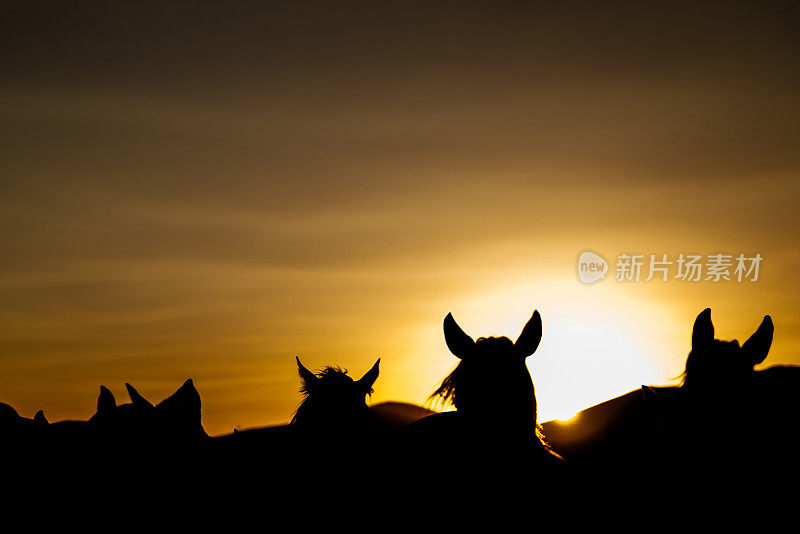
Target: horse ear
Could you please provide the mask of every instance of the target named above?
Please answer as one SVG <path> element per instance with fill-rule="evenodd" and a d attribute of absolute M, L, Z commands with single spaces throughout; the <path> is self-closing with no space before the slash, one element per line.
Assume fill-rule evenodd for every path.
<path fill-rule="evenodd" d="M 156 408 L 166 409 L 184 413 L 193 416 L 199 416 L 201 408 L 201 399 L 199 394 L 193 383 L 191 377 L 171 396 L 157 404 Z"/>
<path fill-rule="evenodd" d="M 474 347 L 475 343 L 473 339 L 469 336 L 459 327 L 450 313 L 444 318 L 444 332 L 446 344 L 451 352 L 457 357 L 461 359 Z"/>
<path fill-rule="evenodd" d="M 714 339 L 714 327 L 711 318 L 711 309 L 706 307 L 697 317 L 693 326 L 692 339 L 692 350 L 701 350 L 706 349 L 710 346 Z"/>
<path fill-rule="evenodd" d="M 320 379 L 316 375 L 303 366 L 298 357 L 296 357 L 297 364 L 300 377 L 306 388 L 309 388 L 315 383 Z"/>
<path fill-rule="evenodd" d="M 46 425 L 49 424 L 44 414 L 43 410 L 39 410 L 35 415 L 33 419 L 34 423 L 38 424 L 42 424 Z"/>
<path fill-rule="evenodd" d="M 116 402 L 114 397 L 111 391 L 106 387 L 101 385 L 97 405 L 97 413 L 102 414 L 106 413 L 112 409 L 116 407 Z"/>
<path fill-rule="evenodd" d="M 356 382 L 358 385 L 369 391 L 377 379 L 379 374 L 379 369 L 380 357 L 370 370 L 361 378 Z"/>
<path fill-rule="evenodd" d="M 514 345 L 517 350 L 523 357 L 527 357 L 533 354 L 538 347 L 542 336 L 542 321 L 539 312 L 535 310 L 531 318 L 527 323 L 519 336 L 515 342 Z"/>
<path fill-rule="evenodd" d="M 761 324 L 753 335 L 743 344 L 742 349 L 748 356 L 755 365 L 762 363 L 766 357 L 770 349 L 773 337 L 774 327 L 771 317 L 767 314 L 764 318 Z"/>
<path fill-rule="evenodd" d="M 125 385 L 129 395 L 131 401 L 135 407 L 148 408 L 153 408 L 153 405 L 148 401 L 141 395 L 127 382 Z"/>

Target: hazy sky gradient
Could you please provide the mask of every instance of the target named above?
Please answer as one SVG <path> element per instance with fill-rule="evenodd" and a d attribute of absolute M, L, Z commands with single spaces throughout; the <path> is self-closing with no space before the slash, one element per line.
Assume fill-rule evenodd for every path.
<path fill-rule="evenodd" d="M 664 383 L 682 370 L 694 315 L 711 305 L 720 337 L 741 339 L 753 331 L 764 314 L 772 314 L 777 328 L 770 363 L 800 363 L 798 296 L 800 173 L 800 23 L 796 3 L 616 4 L 413 2 L 336 5 L 292 2 L 220 4 L 181 2 L 121 5 L 101 3 L 23 3 L 8 9 L 0 36 L 0 112 L 2 116 L 0 224 L 0 398 L 29 416 L 42 407 L 51 420 L 92 414 L 101 382 L 121 396 L 126 380 L 157 401 L 192 376 L 203 398 L 205 427 L 213 433 L 287 420 L 298 401 L 294 355 L 313 368 L 337 362 L 359 376 L 381 355 L 383 362 L 374 400 L 398 399 L 421 403 L 455 362 L 444 347 L 440 321 L 450 310 L 471 333 L 516 336 L 535 306 L 541 310 L 546 330 L 541 350 L 530 362 L 543 415 L 557 416 L 645 383 Z M 759 253 L 765 258 L 758 283 L 578 283 L 574 260 L 587 248 L 613 259 L 620 253 Z"/>

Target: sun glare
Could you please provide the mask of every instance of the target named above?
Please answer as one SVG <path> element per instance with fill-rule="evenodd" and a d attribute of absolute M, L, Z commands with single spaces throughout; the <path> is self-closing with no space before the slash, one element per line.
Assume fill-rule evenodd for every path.
<path fill-rule="evenodd" d="M 490 335 L 505 335 L 514 341 L 535 308 L 542 314 L 544 328 L 542 340 L 536 353 L 527 360 L 536 390 L 539 421 L 571 419 L 578 411 L 646 384 L 666 384 L 675 375 L 685 357 L 685 351 L 663 334 L 672 329 L 667 325 L 675 320 L 663 308 L 615 294 L 612 287 L 586 287 L 571 279 L 555 278 L 545 283 L 512 287 L 466 298 L 453 306 L 452 313 L 463 329 L 475 338 Z M 443 344 L 440 327 L 437 343 Z"/>

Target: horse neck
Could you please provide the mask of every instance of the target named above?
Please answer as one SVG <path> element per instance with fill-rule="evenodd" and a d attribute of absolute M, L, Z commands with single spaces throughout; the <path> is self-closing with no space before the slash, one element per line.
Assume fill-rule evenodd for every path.
<path fill-rule="evenodd" d="M 308 423 L 312 420 L 313 416 L 313 411 L 311 407 L 310 401 L 310 397 L 307 397 L 300 405 L 297 409 L 290 423 L 292 425 L 304 425 Z"/>
<path fill-rule="evenodd" d="M 457 414 L 461 416 L 465 422 L 471 426 L 483 429 L 504 438 L 513 438 L 528 439 L 536 436 L 536 425 L 535 412 L 532 405 L 528 407 L 523 407 L 512 410 L 501 408 L 496 410 L 474 409 L 462 408 L 457 410 Z"/>
<path fill-rule="evenodd" d="M 371 410 L 365 405 L 356 412 L 339 414 L 333 417 L 328 417 L 332 414 L 321 415 L 311 401 L 311 397 L 307 397 L 298 408 L 290 424 L 306 427 L 331 427 L 340 426 L 343 428 L 357 429 L 360 427 L 369 427 L 373 422 L 374 416 Z"/>

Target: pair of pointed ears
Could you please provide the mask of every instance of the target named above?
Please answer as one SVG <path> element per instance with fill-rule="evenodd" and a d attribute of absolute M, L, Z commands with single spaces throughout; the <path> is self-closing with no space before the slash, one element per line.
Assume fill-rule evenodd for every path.
<path fill-rule="evenodd" d="M 101 385 L 100 390 L 100 394 L 98 398 L 97 409 L 97 413 L 100 414 L 106 413 L 116 407 L 116 401 L 114 395 L 107 387 Z M 146 399 L 132 386 L 128 382 L 125 385 L 132 404 L 136 407 L 143 408 L 153 408 L 153 404 Z"/>
<path fill-rule="evenodd" d="M 451 352 L 457 357 L 461 359 L 468 355 L 475 345 L 475 341 L 460 328 L 450 313 L 444 319 L 443 325 L 446 344 Z M 542 336 L 542 321 L 539 312 L 535 310 L 514 344 L 514 348 L 521 357 L 525 358 L 533 354 L 538 347 Z"/>
<path fill-rule="evenodd" d="M 379 371 L 380 357 L 368 372 L 357 381 L 354 382 L 366 390 L 370 390 L 377 379 L 379 375 Z M 296 357 L 296 361 L 298 366 L 298 371 L 301 379 L 306 387 L 310 387 L 321 379 L 315 374 L 309 370 L 300 362 L 299 357 Z"/>
<path fill-rule="evenodd" d="M 772 342 L 774 331 L 774 326 L 770 316 L 766 315 L 757 329 L 742 346 L 742 350 L 748 357 L 751 362 L 755 365 L 762 363 L 768 354 Z M 705 350 L 709 348 L 714 340 L 714 327 L 711 318 L 711 308 L 706 308 L 697 317 L 695 321 L 692 333 L 692 350 Z"/>

